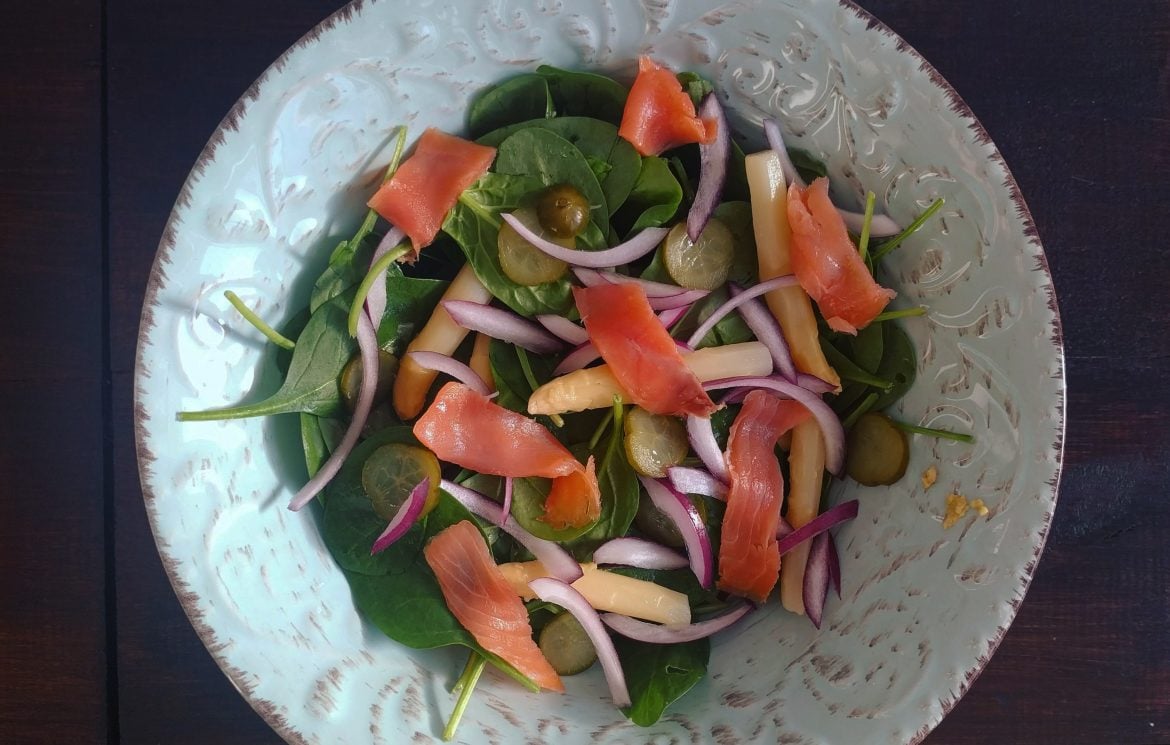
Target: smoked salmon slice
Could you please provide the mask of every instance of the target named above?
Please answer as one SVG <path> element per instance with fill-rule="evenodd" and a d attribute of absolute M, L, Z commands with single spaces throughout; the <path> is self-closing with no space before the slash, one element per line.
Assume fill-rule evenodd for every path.
<path fill-rule="evenodd" d="M 555 528 L 578 527 L 597 521 L 601 511 L 600 496 L 593 460 L 584 466 L 548 430 L 533 419 L 495 404 L 485 396 L 458 382 L 449 382 L 441 388 L 431 405 L 415 424 L 413 432 L 417 439 L 440 459 L 480 473 L 516 477 L 541 477 L 553 479 L 551 491 L 546 499 L 543 519 Z"/>
<path fill-rule="evenodd" d="M 441 531 L 424 548 L 424 558 L 438 580 L 446 605 L 459 622 L 485 650 L 496 655 L 544 689 L 564 692 L 563 683 L 533 639 L 528 614 L 523 603 L 492 559 L 488 546 L 477 528 L 467 521 L 461 521 Z"/>
<path fill-rule="evenodd" d="M 727 456 L 730 475 L 730 487 L 721 530 L 718 589 L 734 594 L 744 596 L 760 604 L 765 601 L 779 579 L 780 559 L 776 536 L 783 496 L 784 482 L 774 450 L 779 437 L 809 417 L 811 412 L 795 401 L 781 399 L 760 389 L 749 393 L 730 431 Z"/>
<path fill-rule="evenodd" d="M 382 185 L 370 200 L 368 206 L 409 236 L 413 249 L 412 260 L 417 258 L 419 252 L 433 241 L 447 214 L 455 204 L 460 194 L 478 180 L 489 168 L 495 157 L 495 148 L 477 144 L 429 127 L 418 140 L 414 153 L 401 164 L 389 181 Z"/>
<path fill-rule="evenodd" d="M 873 320 L 895 295 L 894 291 L 878 286 L 850 238 L 843 220 L 828 197 L 828 180 L 821 176 L 804 190 L 794 183 L 789 188 L 787 209 L 791 233 L 791 265 L 800 285 L 815 302 L 831 328 L 837 331 L 854 334 Z"/>
<path fill-rule="evenodd" d="M 635 283 L 616 283 L 573 289 L 576 304 L 590 338 L 630 401 L 655 414 L 680 416 L 687 414 L 706 418 L 718 408 L 703 389 L 701 382 L 685 363 L 676 344 L 652 310 L 643 289 Z"/>
<path fill-rule="evenodd" d="M 666 150 L 689 143 L 711 143 L 715 137 L 717 124 L 714 120 L 700 119 L 696 114 L 695 106 L 688 93 L 684 91 L 676 75 L 647 57 L 639 57 L 639 72 L 631 88 L 623 113 L 619 134 L 644 156 L 658 155 Z"/>

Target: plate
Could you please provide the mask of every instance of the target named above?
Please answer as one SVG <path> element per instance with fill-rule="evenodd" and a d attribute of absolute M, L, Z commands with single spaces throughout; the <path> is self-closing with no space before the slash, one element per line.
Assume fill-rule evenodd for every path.
<path fill-rule="evenodd" d="M 1043 547 L 1056 502 L 1064 421 L 1063 360 L 1055 295 L 1042 248 L 1019 190 L 986 132 L 940 74 L 893 33 L 858 7 L 833 0 L 735 2 L 713 8 L 700 0 L 470 0 L 446 1 L 353 3 L 318 26 L 271 66 L 230 111 L 191 171 L 161 240 L 143 308 L 136 372 L 136 434 L 143 494 L 160 554 L 180 601 L 209 651 L 255 709 L 290 743 L 435 741 L 454 699 L 446 691 L 463 664 L 455 651 L 407 651 L 362 621 L 310 515 L 284 509 L 300 481 L 295 428 L 263 420 L 179 424 L 175 411 L 225 405 L 274 387 L 274 369 L 258 335 L 239 325 L 222 293 L 232 289 L 268 320 L 288 319 L 300 310 L 333 245 L 357 226 L 396 124 L 460 131 L 468 98 L 482 86 L 543 63 L 632 77 L 637 54 L 647 53 L 676 69 L 692 69 L 714 81 L 736 131 L 750 148 L 762 146 L 761 117 L 778 116 L 795 145 L 826 159 L 839 202 L 857 208 L 866 189 L 877 193 L 878 209 L 905 223 L 941 195 L 947 202 L 940 215 L 891 257 L 888 280 L 905 302 L 929 306 L 929 316 L 904 323 L 920 352 L 919 383 L 900 405 L 900 417 L 927 425 L 974 431 L 975 445 L 914 438 L 908 478 L 895 486 L 864 490 L 860 517 L 840 529 L 845 598 L 830 602 L 822 631 L 773 607 L 716 641 L 709 676 L 649 730 L 630 725 L 611 705 L 598 670 L 569 680 L 570 694 L 536 696 L 493 676 L 482 682 L 460 727 L 460 741 L 513 742 L 918 742 L 949 712 L 991 656 L 1019 607 Z M 992 512 L 943 530 L 941 517 L 949 491 L 984 499 Z M 939 483 L 926 490 L 915 476 L 930 465 L 939 467 Z"/>

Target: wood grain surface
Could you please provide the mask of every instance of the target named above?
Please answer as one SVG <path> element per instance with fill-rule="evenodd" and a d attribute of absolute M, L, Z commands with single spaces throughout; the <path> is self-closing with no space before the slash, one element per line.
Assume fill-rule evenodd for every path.
<path fill-rule="evenodd" d="M 0 26 L 0 334 L 0 478 L 0 742 L 263 743 L 279 741 L 218 670 L 188 623 L 162 571 L 140 497 L 130 415 L 134 348 L 145 281 L 164 222 L 191 164 L 224 113 L 273 59 L 338 5 L 324 0 L 218 0 L 160 5 L 144 0 L 43 0 L 9 5 Z M 1053 271 L 1063 319 L 1069 397 L 1064 474 L 1056 520 L 1034 582 L 1012 628 L 987 669 L 927 743 L 1149 744 L 1170 742 L 1170 302 L 1170 254 L 1165 237 L 1170 218 L 1170 5 L 1163 0 L 1041 2 L 1037 0 L 863 0 L 862 5 L 916 47 L 957 88 L 1001 149 L 1031 208 Z"/>

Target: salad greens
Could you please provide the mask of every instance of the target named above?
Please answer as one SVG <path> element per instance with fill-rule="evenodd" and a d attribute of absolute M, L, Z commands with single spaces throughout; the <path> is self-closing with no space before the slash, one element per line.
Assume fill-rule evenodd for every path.
<path fill-rule="evenodd" d="M 501 266 L 497 241 L 503 214 L 533 203 L 546 187 L 569 184 L 588 200 L 589 222 L 576 238 L 579 251 L 604 250 L 650 227 L 669 226 L 685 217 L 699 180 L 699 149 L 688 145 L 661 156 L 643 156 L 618 133 L 629 90 L 605 76 L 544 66 L 484 90 L 468 108 L 468 129 L 479 143 L 497 148 L 493 167 L 460 195 L 441 227 L 493 298 L 523 317 L 552 314 L 576 320 L 572 274 L 529 287 L 511 280 Z M 472 651 L 458 684 L 459 700 L 444 736 L 452 734 L 485 664 L 491 664 L 535 691 L 537 686 L 507 662 L 483 648 L 450 611 L 438 581 L 422 554 L 429 540 L 448 527 L 467 520 L 479 529 L 497 562 L 531 560 L 531 552 L 496 525 L 477 516 L 445 490 L 435 506 L 383 552 L 370 552 L 387 522 L 375 512 L 361 475 L 368 457 L 387 443 L 420 446 L 412 431 L 385 407 L 318 498 L 318 520 L 323 540 L 352 588 L 354 603 L 367 619 L 390 638 L 415 649 L 459 645 Z M 313 288 L 304 325 L 293 324 L 295 345 L 248 312 L 244 314 L 275 343 L 286 347 L 284 383 L 264 400 L 220 410 L 180 413 L 185 422 L 297 413 L 307 473 L 314 477 L 339 444 L 348 418 L 337 380 L 358 349 L 346 323 L 362 282 L 374 280 L 369 265 L 380 236 L 377 214 L 371 210 L 354 236 L 340 242 Z M 595 460 L 601 506 L 599 518 L 575 527 L 557 529 L 542 519 L 551 481 L 537 477 L 512 479 L 510 516 L 531 535 L 561 544 L 580 561 L 590 561 L 594 550 L 608 540 L 640 533 L 634 519 L 641 509 L 654 511 L 623 445 L 630 408 L 616 396 L 611 408 L 537 418 L 579 461 Z M 843 386 L 827 399 L 847 427 L 868 412 L 889 409 L 914 385 L 917 355 L 908 335 L 891 320 L 916 311 L 889 311 L 853 336 L 832 331 L 822 321 L 820 342 Z M 613 634 L 632 702 L 623 711 L 635 724 L 650 726 L 706 674 L 710 653 L 709 639 L 670 644 L 649 643 Z M 394 264 L 385 272 L 386 307 L 376 325 L 377 344 L 382 351 L 399 357 L 432 316 L 449 284 L 430 272 L 425 258 L 413 267 Z M 533 391 L 553 379 L 561 354 L 530 354 L 517 345 L 494 339 L 486 354 L 497 405 L 526 415 Z M 734 245 L 727 280 L 745 288 L 760 280 L 743 152 L 733 143 L 724 197 L 712 214 L 727 227 Z M 618 568 L 612 571 L 682 593 L 696 616 L 711 617 L 731 607 L 727 595 L 703 588 L 690 569 L 659 570 Z M 732 296 L 722 285 L 693 304 L 669 332 L 682 341 Z M 737 312 L 721 319 L 696 347 L 732 345 L 756 339 Z M 859 249 L 875 265 L 938 209 L 936 204 L 902 234 L 883 241 L 869 239 L 870 194 Z M 725 503 L 702 495 L 689 495 L 717 552 Z M 618 270 L 645 280 L 673 284 L 659 251 Z M 501 478 L 467 471 L 449 478 L 499 503 L 503 492 Z M 711 429 L 722 452 L 741 406 L 735 401 L 711 415 Z M 712 94 L 712 84 L 691 72 L 678 79 L 696 107 Z M 526 607 L 537 630 L 563 610 L 555 604 L 531 600 Z M 824 176 L 824 165 L 805 152 L 788 153 L 801 176 Z M 387 180 L 396 168 L 406 139 L 402 130 Z M 908 431 L 945 434 L 896 423 Z M 454 355 L 466 359 L 470 339 Z"/>

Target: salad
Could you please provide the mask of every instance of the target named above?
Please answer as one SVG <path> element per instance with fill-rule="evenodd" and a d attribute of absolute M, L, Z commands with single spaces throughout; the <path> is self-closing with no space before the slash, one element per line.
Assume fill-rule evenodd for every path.
<path fill-rule="evenodd" d="M 299 420 L 308 478 L 288 507 L 313 507 L 320 531 L 368 621 L 409 648 L 461 645 L 470 651 L 444 735 L 449 740 L 485 667 L 491 666 L 531 690 L 566 691 L 565 678 L 600 664 L 615 704 L 636 724 L 651 725 L 707 672 L 712 638 L 772 601 L 820 626 L 831 587 L 840 596 L 842 577 L 831 528 L 857 515 L 857 499 L 831 504 L 834 476 L 878 486 L 902 479 L 908 464 L 908 433 L 966 438 L 897 421 L 884 413 L 914 382 L 916 351 L 895 320 L 924 309 L 888 310 L 894 294 L 879 283 L 881 261 L 938 209 L 938 201 L 906 228 L 875 212 L 872 192 L 862 214 L 836 208 L 823 167 L 805 153 L 787 151 L 776 122 L 764 122 L 770 149 L 746 155 L 735 143 L 710 83 L 643 58 L 631 87 L 597 74 L 543 67 L 480 92 L 468 110 L 469 139 L 429 128 L 407 149 L 404 129 L 364 223 L 334 250 L 304 312 L 278 332 L 229 293 L 230 302 L 274 344 L 285 382 L 267 400 L 223 410 L 179 413 L 184 422 L 295 413 Z"/>

